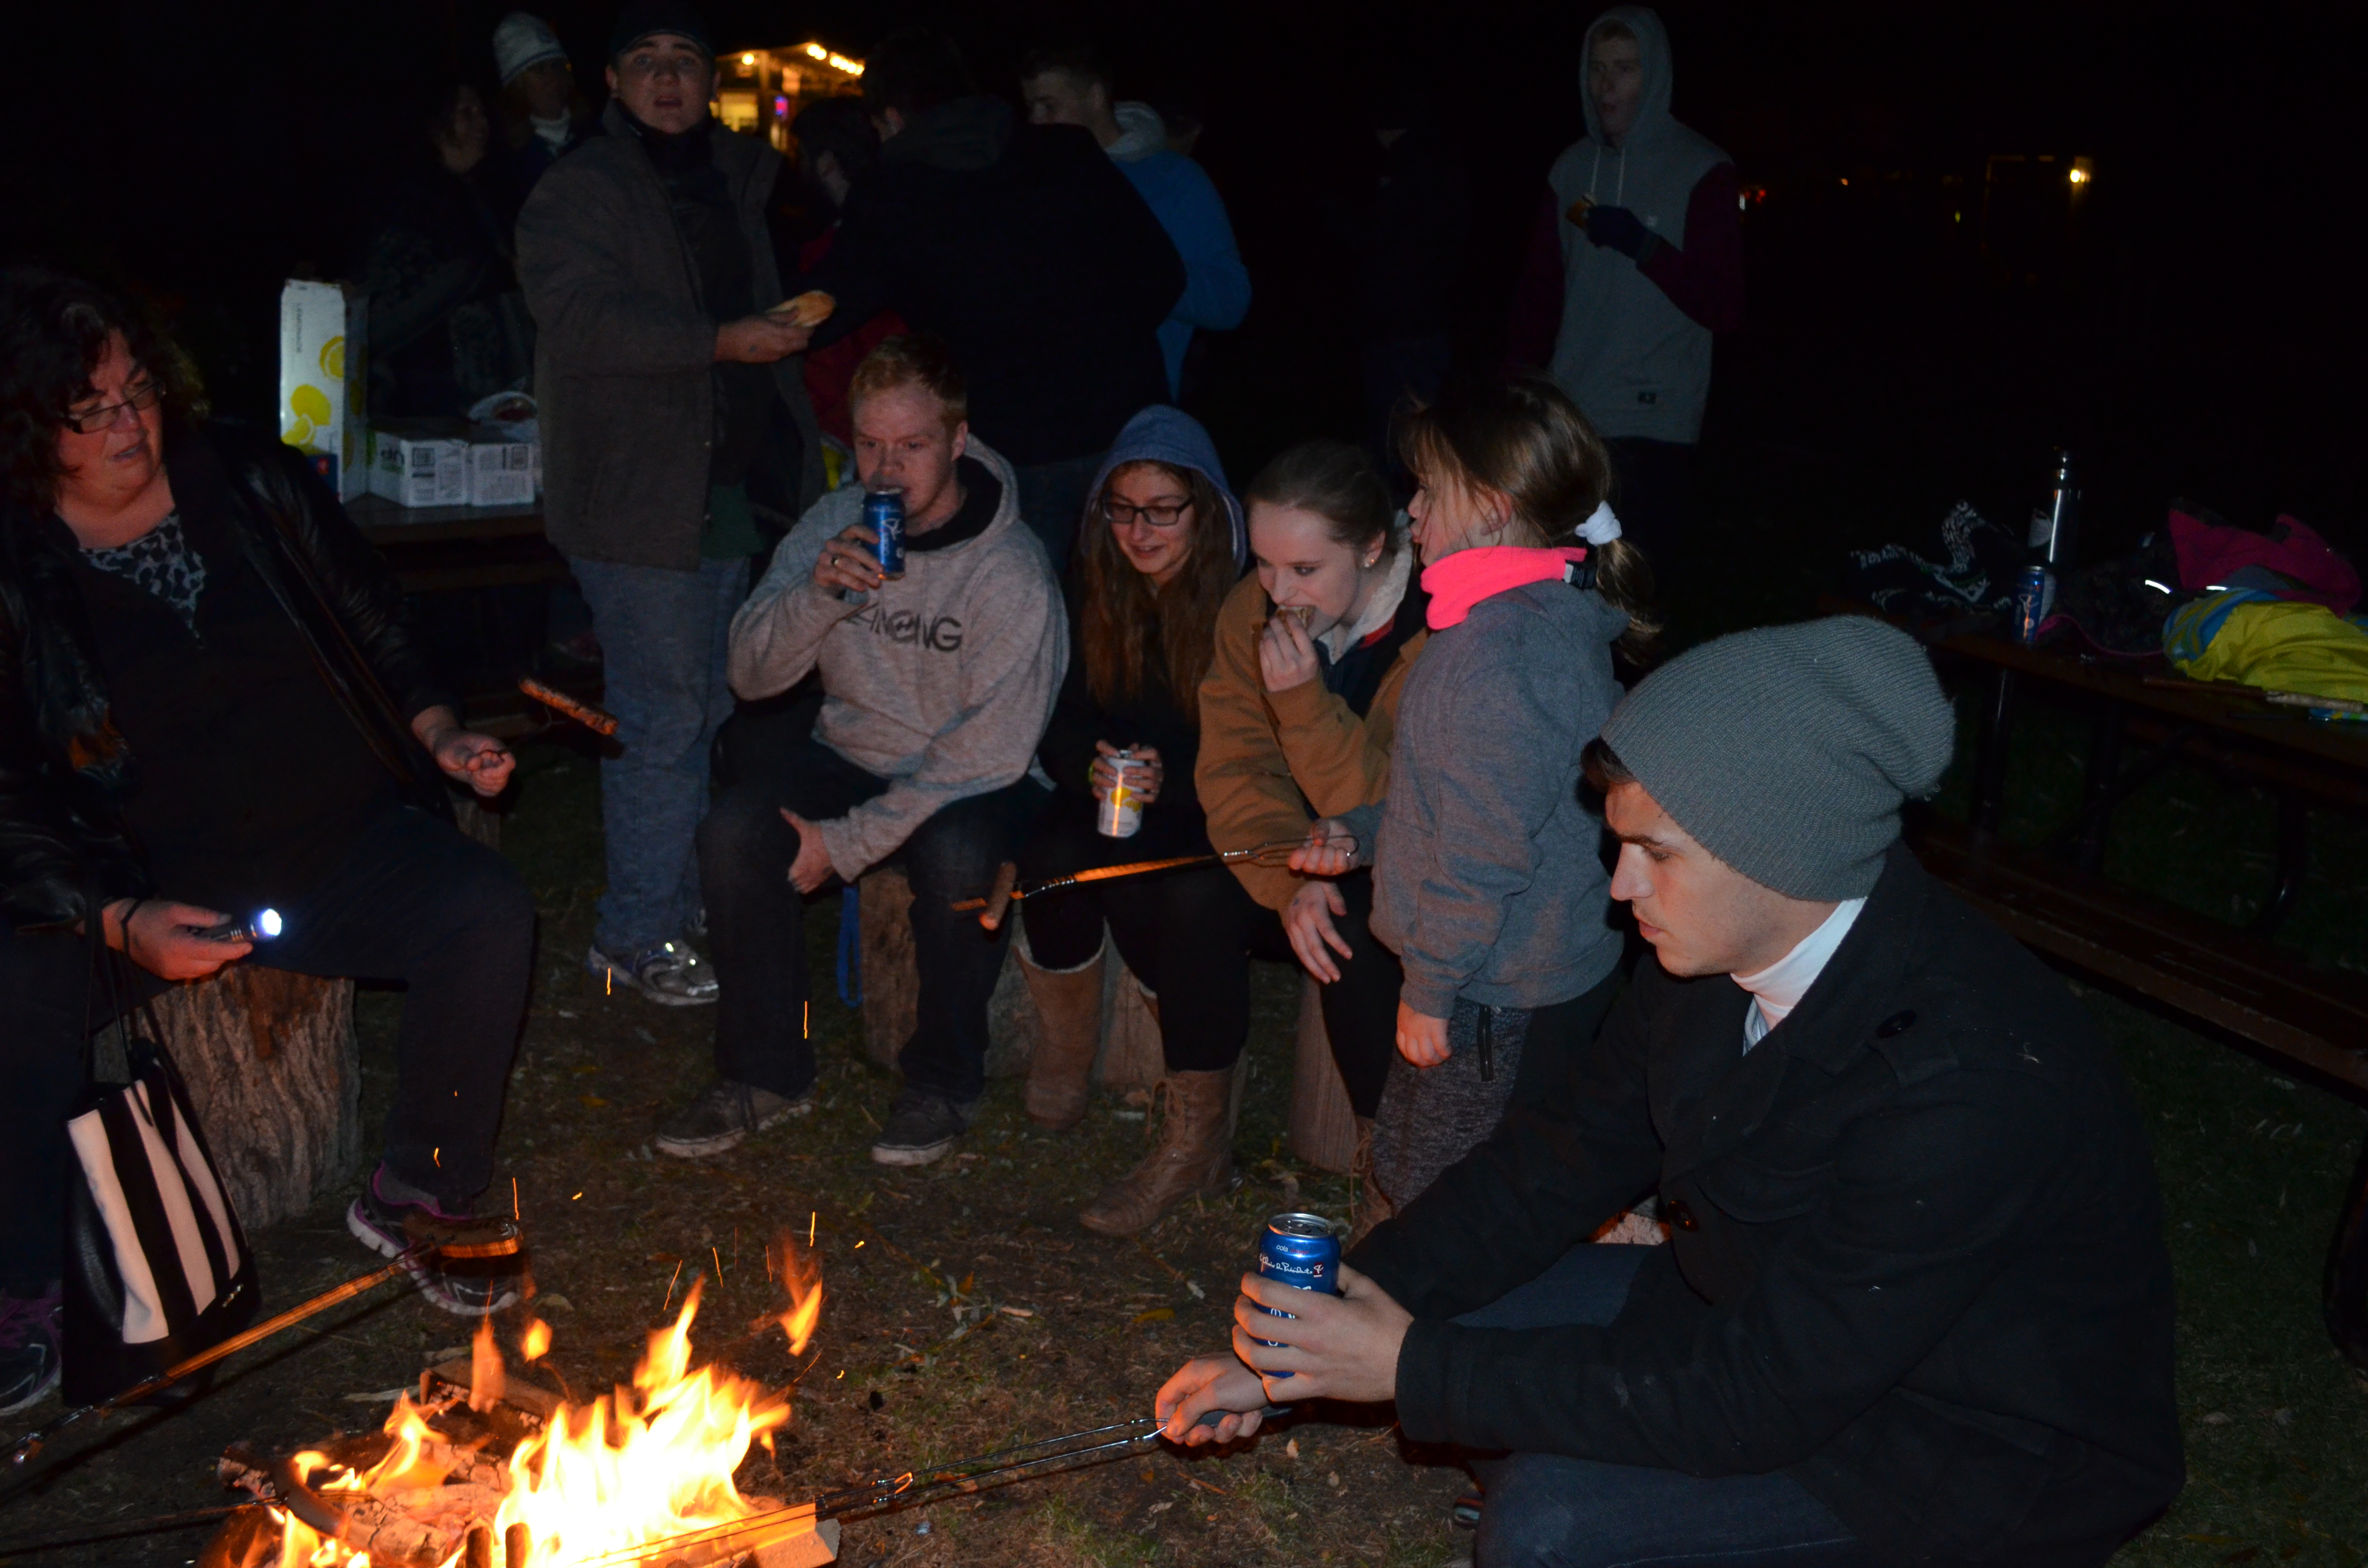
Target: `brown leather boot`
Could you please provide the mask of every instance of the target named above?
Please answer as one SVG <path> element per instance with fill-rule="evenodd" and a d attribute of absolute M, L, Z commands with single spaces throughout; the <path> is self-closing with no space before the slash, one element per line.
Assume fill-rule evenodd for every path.
<path fill-rule="evenodd" d="M 1106 1235 L 1131 1236 L 1147 1228 L 1184 1199 L 1229 1191 L 1234 1177 L 1228 1110 L 1235 1069 L 1173 1073 L 1160 1083 L 1168 1102 L 1156 1145 L 1134 1170 L 1109 1185 L 1078 1216 L 1086 1228 Z"/>
<path fill-rule="evenodd" d="M 1356 1199 L 1347 1247 L 1356 1246 L 1380 1223 L 1395 1216 L 1396 1207 L 1373 1179 L 1373 1119 L 1360 1117 L 1356 1119 L 1357 1138 L 1351 1173 L 1356 1185 Z"/>
<path fill-rule="evenodd" d="M 1104 958 L 1099 951 L 1084 967 L 1066 971 L 1047 971 L 1020 955 L 1022 971 L 1040 1016 L 1042 1029 L 1030 1064 L 1023 1096 L 1023 1110 L 1032 1122 L 1058 1131 L 1076 1127 L 1086 1113 L 1089 1074 L 1099 1046 Z"/>

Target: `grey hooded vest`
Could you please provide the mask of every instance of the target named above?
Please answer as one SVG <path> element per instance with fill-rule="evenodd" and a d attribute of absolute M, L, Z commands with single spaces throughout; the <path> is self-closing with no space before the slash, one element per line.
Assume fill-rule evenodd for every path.
<path fill-rule="evenodd" d="M 1698 439 L 1711 377 L 1712 333 L 1685 314 L 1624 253 L 1591 243 L 1566 213 L 1578 198 L 1633 210 L 1649 232 L 1682 249 L 1688 204 L 1696 185 L 1711 168 L 1731 160 L 1718 147 L 1670 117 L 1673 66 L 1667 33 L 1656 11 L 1637 5 L 1608 9 L 1588 29 L 1588 52 L 1604 24 L 1618 19 L 1635 33 L 1645 87 L 1634 124 L 1617 148 L 1605 144 L 1592 94 L 1585 94 L 1586 54 L 1580 65 L 1588 135 L 1564 152 L 1550 172 L 1565 265 L 1566 292 L 1550 373 L 1605 437 L 1634 437 L 1692 445 Z"/>

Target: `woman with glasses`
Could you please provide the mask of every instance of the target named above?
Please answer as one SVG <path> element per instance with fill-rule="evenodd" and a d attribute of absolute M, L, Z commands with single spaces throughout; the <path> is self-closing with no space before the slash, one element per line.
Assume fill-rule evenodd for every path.
<path fill-rule="evenodd" d="M 1067 593 L 1071 653 L 1064 687 L 1038 755 L 1056 790 L 1019 862 L 1020 880 L 1030 882 L 1122 862 L 1209 853 L 1207 829 L 1192 784 L 1199 739 L 1198 688 L 1209 665 L 1218 611 L 1240 574 L 1246 541 L 1241 515 L 1205 430 L 1174 407 L 1155 406 L 1139 413 L 1121 432 L 1089 491 Z M 1168 1103 L 1162 1141 L 1140 1167 L 1110 1186 L 1080 1216 L 1087 1228 L 1116 1235 L 1139 1232 L 1182 1199 L 1230 1183 L 1229 1089 L 1248 1025 L 1247 946 L 1258 912 L 1227 870 L 1212 865 L 1117 880 L 1030 900 L 1024 906 L 1022 964 L 1045 1027 L 1027 1080 L 1025 1109 L 1040 1124 L 1063 1130 L 1081 1120 L 1099 1031 L 1105 928 L 1145 991 L 1162 1029 Z M 1100 831 L 1128 802 L 1110 801 L 1121 785 L 1141 808 L 1135 830 L 1121 837 Z"/>
<path fill-rule="evenodd" d="M 398 1080 L 380 1162 L 347 1216 L 356 1238 L 385 1255 L 408 1254 L 421 1290 L 446 1311 L 480 1316 L 518 1299 L 521 1259 L 508 1221 L 471 1219 L 470 1200 L 491 1181 L 494 1140 L 529 979 L 535 911 L 515 870 L 453 825 L 448 779 L 488 797 L 505 789 L 515 760 L 495 740 L 463 729 L 407 631 L 400 591 L 337 504 L 287 446 L 201 425 L 183 359 L 123 301 L 71 277 L 28 267 L 0 273 L 0 1409 L 57 1371 L 39 1357 L 62 1251 L 66 1116 L 82 1081 L 81 1041 L 93 1024 L 94 937 L 116 952 L 128 987 L 140 994 L 241 961 L 299 973 L 407 982 L 398 1040 Z M 484 1267 L 419 1264 L 413 1241 L 474 1234 Z M 278 938 L 255 946 L 206 934 L 270 907 L 282 916 Z"/>

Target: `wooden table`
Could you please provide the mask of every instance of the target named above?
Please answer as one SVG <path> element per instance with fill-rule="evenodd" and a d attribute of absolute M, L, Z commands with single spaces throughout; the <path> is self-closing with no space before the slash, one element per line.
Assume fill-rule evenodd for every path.
<path fill-rule="evenodd" d="M 2032 949 L 2200 1020 L 2354 1098 L 2368 1097 L 2368 977 L 2314 967 L 2267 939 L 2293 907 L 2309 862 L 2308 812 L 2314 807 L 2368 814 L 2368 726 L 2319 724 L 2248 696 L 2175 676 L 2167 661 L 2085 657 L 1982 631 L 1958 631 L 1928 642 L 1938 667 L 1980 700 L 1971 808 L 1964 824 L 1924 812 L 1911 813 L 1907 839 L 1928 869 Z M 2249 930 L 2206 918 L 2105 879 L 2102 869 L 2115 809 L 2166 767 L 2194 765 L 2270 790 L 2278 802 L 2278 848 L 2271 883 Z M 2085 713 L 2090 724 L 2080 811 L 2037 849 L 2007 845 L 1999 836 L 2009 743 L 2021 710 L 2034 699 Z M 2325 1301 L 2330 1332 L 2349 1358 L 2368 1368 L 2368 1149 L 2363 1149 L 2328 1260 Z M 1863 606 L 1827 600 L 1828 612 L 1873 614 Z"/>

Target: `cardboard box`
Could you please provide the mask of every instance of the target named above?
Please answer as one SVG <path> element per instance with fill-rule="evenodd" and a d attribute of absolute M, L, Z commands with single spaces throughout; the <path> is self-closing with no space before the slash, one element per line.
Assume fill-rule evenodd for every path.
<path fill-rule="evenodd" d="M 473 506 L 531 505 L 535 498 L 535 444 L 508 438 L 506 434 L 479 426 L 468 447 L 468 504 Z"/>
<path fill-rule="evenodd" d="M 469 446 L 466 438 L 441 427 L 444 422 L 393 422 L 371 429 L 370 492 L 407 508 L 467 505 L 469 493 Z"/>
<path fill-rule="evenodd" d="M 367 298 L 359 290 L 341 284 L 290 280 L 282 287 L 279 379 L 280 439 L 306 453 L 331 460 L 325 473 L 344 501 L 358 498 L 368 489 L 370 470 L 363 393 L 367 383 Z"/>

